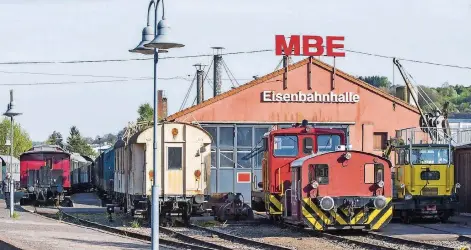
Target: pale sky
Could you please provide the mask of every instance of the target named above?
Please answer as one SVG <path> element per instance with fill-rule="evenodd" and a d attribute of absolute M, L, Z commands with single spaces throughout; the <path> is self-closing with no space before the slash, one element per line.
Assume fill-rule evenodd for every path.
<path fill-rule="evenodd" d="M 76 125 L 84 136 L 94 137 L 98 134 L 115 133 L 137 117 L 137 107 L 143 102 L 152 102 L 153 80 L 55 85 L 21 86 L 4 86 L 4 84 L 26 84 L 51 82 L 82 82 L 153 76 L 152 60 L 119 62 L 70 64 L 37 64 L 3 65 L 1 63 L 15 61 L 59 61 L 143 58 L 150 57 L 127 52 L 139 43 L 146 20 L 148 1 L 138 0 L 0 0 L 0 111 L 6 108 L 9 96 L 9 89 L 14 89 L 17 108 L 24 113 L 17 119 L 35 141 L 43 141 L 54 130 L 60 131 L 67 138 L 71 126 Z M 166 0 L 165 5 L 167 19 L 172 28 L 172 37 L 187 46 L 173 50 L 163 56 L 180 56 L 212 53 L 211 46 L 224 46 L 227 52 L 247 51 L 262 49 L 274 49 L 274 34 L 335 35 L 345 36 L 345 49 L 440 63 L 471 67 L 471 0 L 391 0 L 387 1 L 367 0 L 332 0 L 328 1 L 308 0 L 232 0 Z M 280 59 L 271 52 L 223 56 L 225 62 L 241 85 L 256 75 L 262 76 L 274 70 Z M 471 85 L 471 70 L 458 69 L 403 62 L 401 63 L 420 85 L 438 86 L 447 81 L 451 84 Z M 337 59 L 336 65 L 340 69 L 354 75 L 383 75 L 392 79 L 393 65 L 392 60 L 346 52 L 346 58 Z M 192 65 L 196 63 L 210 64 L 211 57 L 159 60 L 158 77 L 193 77 L 195 70 Z M 178 111 L 191 81 L 181 80 L 158 80 L 158 88 L 165 90 L 169 101 L 169 114 Z M 103 77 L 88 77 L 6 73 L 13 72 L 107 76 Z M 232 83 L 226 79 L 223 83 L 223 91 L 230 89 Z M 212 90 L 207 85 L 205 89 L 206 98 L 210 97 Z M 398 71 L 394 83 L 403 83 Z M 195 94 L 194 88 L 187 104 L 193 101 Z M 331 59 L 326 57 L 325 62 L 332 63 Z M 303 58 L 295 57 L 295 62 Z"/>

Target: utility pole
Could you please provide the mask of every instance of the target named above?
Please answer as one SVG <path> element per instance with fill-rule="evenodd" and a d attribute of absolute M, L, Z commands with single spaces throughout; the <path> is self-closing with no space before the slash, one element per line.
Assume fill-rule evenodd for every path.
<path fill-rule="evenodd" d="M 221 75 L 222 68 L 222 54 L 221 54 L 224 47 L 210 47 L 216 50 L 214 56 L 213 55 L 214 67 L 213 86 L 213 97 L 216 97 L 217 95 L 221 94 L 222 80 L 222 73 Z"/>
<path fill-rule="evenodd" d="M 197 104 L 198 104 L 204 101 L 204 81 L 203 77 L 204 71 L 204 67 L 207 65 L 198 64 L 193 65 L 195 66 L 197 70 L 196 74 L 197 78 L 196 77 L 197 89 Z"/>
<path fill-rule="evenodd" d="M 11 121 L 11 126 L 10 147 L 10 179 L 10 202 L 9 200 L 10 206 L 10 217 L 13 217 L 14 207 L 14 198 L 15 190 L 14 186 L 13 169 L 13 160 L 14 146 L 13 148 L 14 142 L 14 116 L 21 115 L 21 113 L 17 112 L 14 107 L 15 107 L 13 99 L 13 90 L 10 90 L 10 102 L 7 107 L 7 110 L 3 115 L 10 117 Z"/>

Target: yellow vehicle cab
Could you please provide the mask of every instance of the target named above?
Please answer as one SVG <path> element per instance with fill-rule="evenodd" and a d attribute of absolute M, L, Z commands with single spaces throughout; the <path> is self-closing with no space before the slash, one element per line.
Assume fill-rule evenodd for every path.
<path fill-rule="evenodd" d="M 453 215 L 458 206 L 458 202 L 457 189 L 460 188 L 460 184 L 455 182 L 455 174 L 452 154 L 453 149 L 450 144 L 408 144 L 395 147 L 396 156 L 395 175 L 393 175 L 393 196 L 394 216 L 401 218 L 404 223 L 410 223 L 412 218 L 436 218 L 445 221 Z"/>

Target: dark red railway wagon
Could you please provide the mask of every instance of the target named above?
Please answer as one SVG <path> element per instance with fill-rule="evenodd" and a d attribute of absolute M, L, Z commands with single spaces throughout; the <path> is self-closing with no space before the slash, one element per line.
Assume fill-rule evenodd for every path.
<path fill-rule="evenodd" d="M 71 186 L 70 177 L 70 154 L 60 147 L 55 145 L 41 145 L 39 146 L 35 146 L 24 153 L 20 157 L 20 187 L 26 190 L 23 200 L 34 200 L 44 202 L 51 200 L 59 201 L 63 199 L 64 193 L 67 193 Z"/>

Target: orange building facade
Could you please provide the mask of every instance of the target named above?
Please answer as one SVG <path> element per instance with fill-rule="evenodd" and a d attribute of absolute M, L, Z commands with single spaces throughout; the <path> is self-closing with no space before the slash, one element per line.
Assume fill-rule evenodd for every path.
<path fill-rule="evenodd" d="M 167 117 L 168 121 L 198 122 L 213 135 L 216 142 L 213 148 L 212 192 L 240 192 L 246 195 L 252 187 L 250 183 L 238 181 L 240 173 L 250 173 L 251 181 L 261 180 L 261 161 L 255 152 L 245 164 L 238 164 L 248 159 L 242 155 L 257 150 L 260 137 L 274 125 L 285 126 L 307 119 L 312 126 L 340 128 L 347 132 L 347 140 L 354 150 L 361 150 L 381 155 L 385 147 L 387 139 L 395 136 L 395 130 L 411 127 L 418 127 L 420 114 L 417 108 L 398 98 L 382 91 L 344 72 L 313 58 L 308 58 L 274 72 Z M 220 164 L 231 159 L 234 164 L 225 164 Z M 238 139 L 244 137 L 251 138 L 251 141 Z M 234 137 L 230 140 L 231 129 Z"/>

